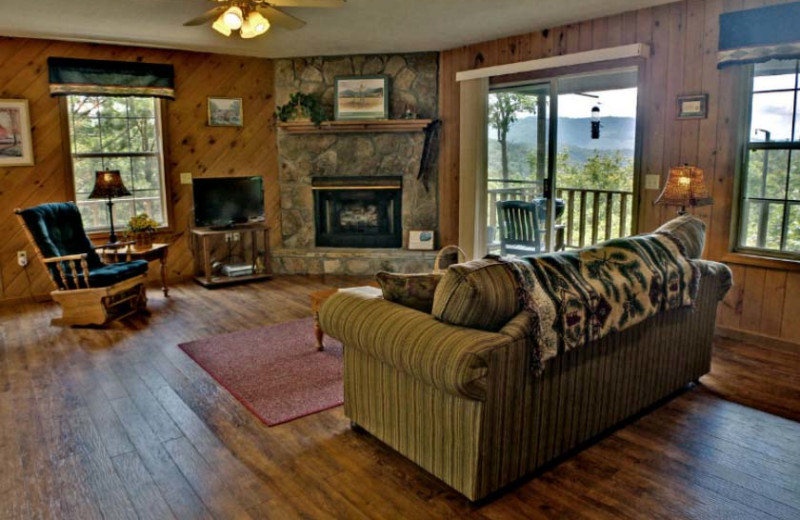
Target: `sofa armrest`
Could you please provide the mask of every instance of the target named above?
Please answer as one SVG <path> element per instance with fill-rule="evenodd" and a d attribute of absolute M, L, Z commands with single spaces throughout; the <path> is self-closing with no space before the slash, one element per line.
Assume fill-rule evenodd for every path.
<path fill-rule="evenodd" d="M 698 259 L 691 262 L 697 265 L 700 271 L 700 284 L 702 288 L 704 283 L 708 283 L 708 279 L 713 279 L 717 285 L 716 290 L 716 297 L 718 301 L 723 300 L 728 291 L 732 288 L 733 284 L 732 273 L 729 267 L 724 264 L 707 260 Z"/>
<path fill-rule="evenodd" d="M 474 400 L 483 400 L 485 396 L 485 381 L 491 352 L 510 343 L 513 339 L 507 335 L 449 325 L 435 319 L 432 315 L 386 301 L 379 297 L 380 291 L 344 290 L 330 297 L 323 305 L 319 312 L 320 323 L 325 333 L 341 341 L 346 348 L 353 348 L 445 392 Z"/>

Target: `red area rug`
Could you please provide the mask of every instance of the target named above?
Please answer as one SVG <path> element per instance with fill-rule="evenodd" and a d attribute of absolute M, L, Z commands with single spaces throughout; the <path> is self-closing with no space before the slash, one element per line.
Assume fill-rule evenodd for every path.
<path fill-rule="evenodd" d="M 317 350 L 313 332 L 313 318 L 309 318 L 260 328 L 221 335 L 178 345 L 179 347 L 262 421 L 270 427 L 343 404 L 342 347 L 338 341 L 326 336 L 324 342 L 325 350 L 321 352 Z"/>

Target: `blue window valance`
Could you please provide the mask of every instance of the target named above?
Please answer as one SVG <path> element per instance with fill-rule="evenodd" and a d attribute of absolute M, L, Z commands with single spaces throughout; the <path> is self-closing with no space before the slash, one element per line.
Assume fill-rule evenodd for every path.
<path fill-rule="evenodd" d="M 50 87 L 51 96 L 78 95 L 145 96 L 174 99 L 174 69 L 172 65 L 134 62 L 77 59 L 52 57 L 48 59 Z"/>
<path fill-rule="evenodd" d="M 760 8 L 726 13 L 720 16 L 718 68 L 735 65 L 768 61 L 774 59 L 789 59 L 800 58 L 800 2 L 793 2 Z"/>

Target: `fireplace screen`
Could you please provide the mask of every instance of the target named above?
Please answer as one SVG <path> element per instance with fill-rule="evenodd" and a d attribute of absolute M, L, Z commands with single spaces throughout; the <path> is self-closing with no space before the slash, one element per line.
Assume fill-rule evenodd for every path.
<path fill-rule="evenodd" d="M 336 247 L 393 248 L 402 246 L 401 207 L 401 180 L 397 178 L 370 177 L 366 179 L 360 178 L 327 178 L 314 181 L 316 245 L 320 247 Z"/>

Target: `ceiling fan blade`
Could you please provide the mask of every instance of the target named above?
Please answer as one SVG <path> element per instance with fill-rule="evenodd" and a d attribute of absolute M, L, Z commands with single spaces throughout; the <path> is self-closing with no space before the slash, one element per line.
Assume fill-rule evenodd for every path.
<path fill-rule="evenodd" d="M 188 21 L 182 25 L 187 26 L 195 26 L 202 25 L 208 22 L 217 17 L 224 12 L 227 8 L 227 6 L 220 6 L 212 9 L 200 16 Z"/>
<path fill-rule="evenodd" d="M 260 13 L 268 19 L 270 23 L 291 30 L 299 29 L 306 25 L 307 23 L 274 7 L 265 7 L 261 6 L 257 8 Z"/>
<path fill-rule="evenodd" d="M 340 7 L 345 4 L 345 0 L 266 0 L 270 5 L 280 7 L 290 7 L 313 8 Z"/>

